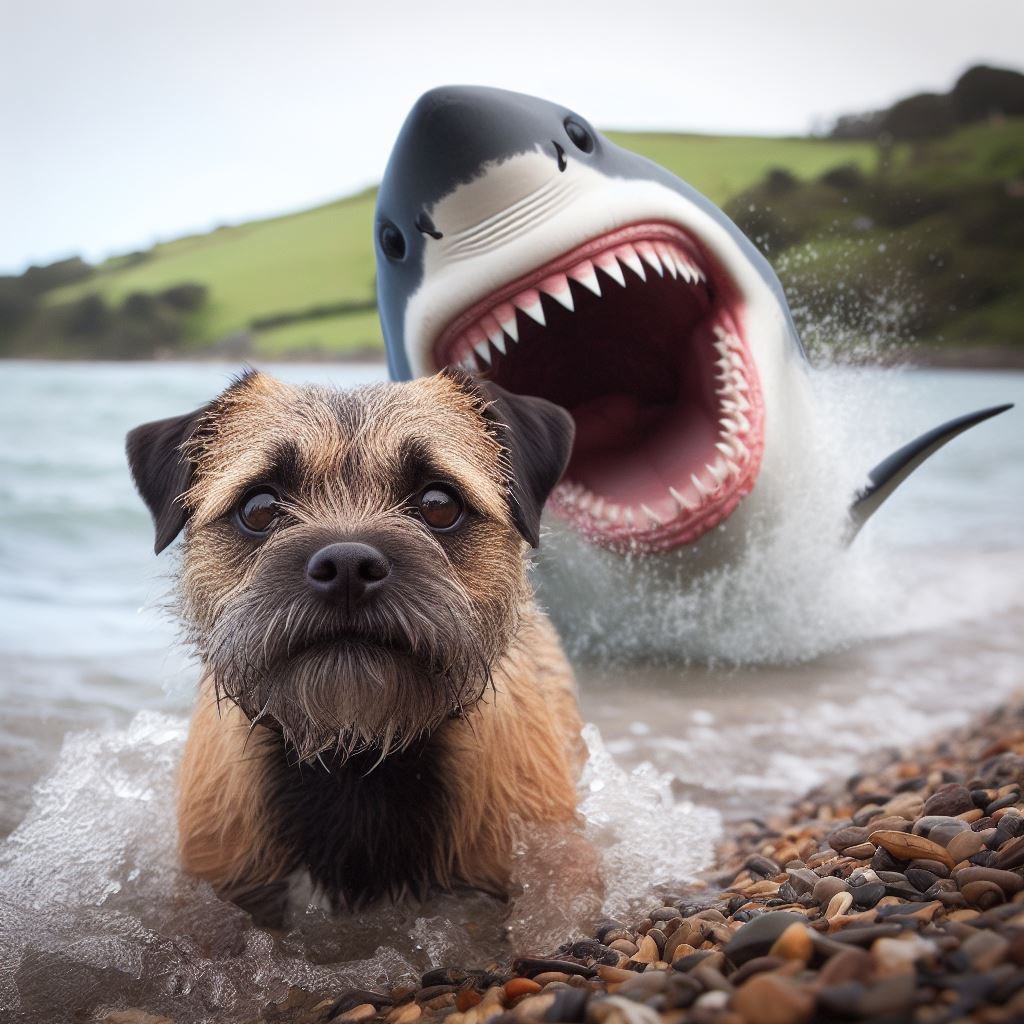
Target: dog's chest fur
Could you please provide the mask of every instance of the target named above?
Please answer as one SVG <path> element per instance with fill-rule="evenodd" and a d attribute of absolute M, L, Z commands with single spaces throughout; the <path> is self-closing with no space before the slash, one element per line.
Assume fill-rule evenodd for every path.
<path fill-rule="evenodd" d="M 445 753 L 437 738 L 427 739 L 383 759 L 374 751 L 356 753 L 344 760 L 298 765 L 289 763 L 282 748 L 266 751 L 267 813 L 278 842 L 295 853 L 315 885 L 336 902 L 354 909 L 383 897 L 397 899 L 409 894 L 423 899 L 434 884 L 445 884 L 445 837 L 451 830 L 452 793 L 446 780 Z"/>

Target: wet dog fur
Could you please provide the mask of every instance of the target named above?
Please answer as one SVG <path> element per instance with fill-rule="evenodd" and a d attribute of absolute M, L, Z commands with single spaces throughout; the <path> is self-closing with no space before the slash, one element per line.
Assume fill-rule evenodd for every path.
<path fill-rule="evenodd" d="M 335 905 L 352 907 L 463 886 L 504 894 L 508 890 L 515 822 L 573 821 L 581 746 L 574 680 L 553 629 L 535 604 L 525 572 L 525 546 L 538 544 L 541 509 L 572 451 L 572 421 L 555 406 L 450 371 L 434 377 L 349 391 L 289 384 L 250 371 L 200 411 L 140 426 L 128 434 L 127 451 L 135 482 L 155 521 L 157 553 L 185 531 L 178 585 L 179 608 L 187 639 L 202 658 L 204 674 L 181 768 L 178 811 L 180 857 L 184 868 L 266 920 L 279 916 L 290 876 L 303 869 Z M 337 546 L 365 545 L 383 559 L 385 579 L 351 581 L 327 593 L 310 576 L 313 556 Z M 454 529 L 434 530 L 417 507 L 425 488 L 439 483 L 465 507 Z M 254 490 L 274 497 L 272 526 L 255 536 L 238 517 Z"/>

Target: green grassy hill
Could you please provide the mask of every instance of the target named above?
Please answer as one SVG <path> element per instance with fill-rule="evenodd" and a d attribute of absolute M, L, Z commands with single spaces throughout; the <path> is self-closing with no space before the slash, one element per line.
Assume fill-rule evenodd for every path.
<path fill-rule="evenodd" d="M 874 141 L 856 139 L 764 138 L 611 131 L 611 138 L 669 168 L 727 210 L 776 264 L 802 329 L 832 345 L 840 334 L 863 336 L 883 321 L 891 335 L 953 344 L 1024 347 L 1024 118 L 982 121 L 939 138 L 881 149 Z M 382 342 L 374 304 L 373 189 L 317 208 L 186 237 L 92 267 L 74 260 L 0 281 L 0 353 L 94 357 L 204 354 L 343 357 L 380 350 Z"/>
<path fill-rule="evenodd" d="M 928 344 L 929 351 L 918 356 L 939 361 L 1019 364 L 1024 356 L 1024 117 L 976 123 L 940 138 L 905 145 L 889 155 L 876 173 L 866 175 L 854 168 L 840 168 L 813 181 L 777 173 L 732 198 L 724 207 L 738 225 L 765 250 L 775 265 L 807 340 L 830 348 L 885 334 Z"/>
<path fill-rule="evenodd" d="M 229 227 L 155 246 L 141 263 L 125 267 L 119 259 L 109 261 L 90 279 L 46 293 L 50 305 L 66 304 L 96 292 L 114 306 L 134 292 L 155 292 L 185 282 L 200 282 L 208 287 L 209 299 L 201 310 L 190 315 L 185 350 L 198 352 L 227 337 L 249 329 L 254 320 L 323 306 L 373 301 L 372 219 L 375 196 L 373 190 L 300 213 Z M 866 142 L 612 132 L 612 139 L 665 165 L 719 204 L 760 180 L 770 167 L 785 167 L 800 178 L 812 178 L 834 165 L 853 162 L 868 171 L 876 159 L 874 147 Z M 375 313 L 363 310 L 307 319 L 255 332 L 255 347 L 260 354 L 286 354 L 318 349 L 339 354 L 383 346 Z"/>

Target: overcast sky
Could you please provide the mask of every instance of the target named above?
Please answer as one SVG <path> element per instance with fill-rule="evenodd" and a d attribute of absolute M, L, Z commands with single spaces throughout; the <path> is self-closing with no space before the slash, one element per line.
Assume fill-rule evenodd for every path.
<path fill-rule="evenodd" d="M 512 0 L 498 2 L 302 0 L 269 4 L 255 0 L 0 0 L 0 97 L 0 272 L 80 252 L 92 260 L 212 226 L 314 205 L 377 181 L 405 112 L 422 90 L 448 82 L 490 84 L 544 96 L 576 108 L 602 127 L 661 128 L 734 133 L 803 133 L 841 113 L 878 107 L 916 90 L 945 90 L 964 68 L 979 61 L 1018 67 L 1023 63 L 1024 3 L 1019 0 L 860 0 L 855 4 L 743 0 L 692 3 L 687 0 Z"/>

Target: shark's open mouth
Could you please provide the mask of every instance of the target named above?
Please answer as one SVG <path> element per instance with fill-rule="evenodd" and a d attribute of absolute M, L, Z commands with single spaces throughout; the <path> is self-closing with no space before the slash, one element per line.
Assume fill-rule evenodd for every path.
<path fill-rule="evenodd" d="M 577 436 L 570 466 L 550 502 L 556 514 L 572 522 L 589 540 L 615 549 L 659 551 L 690 543 L 728 517 L 756 482 L 764 443 L 764 418 L 760 382 L 744 333 L 742 300 L 732 278 L 711 253 L 689 234 L 668 223 L 636 224 L 596 238 L 512 282 L 460 314 L 436 339 L 432 352 L 437 366 L 459 364 L 515 392 L 542 396 L 570 410 L 576 422 Z"/>

